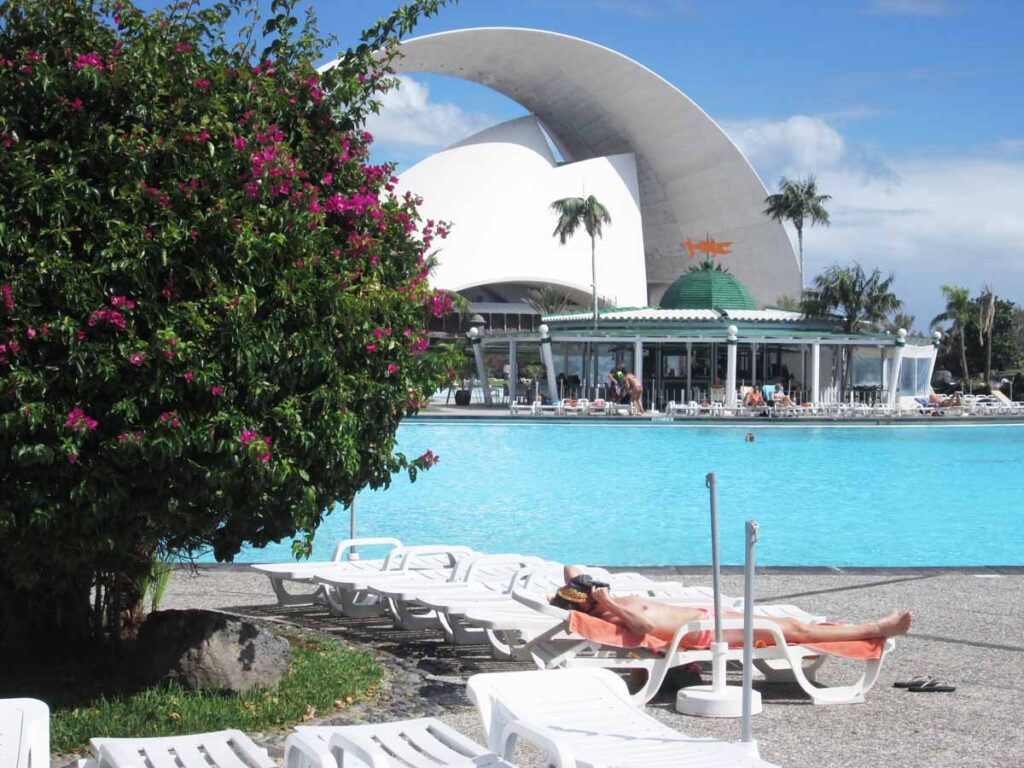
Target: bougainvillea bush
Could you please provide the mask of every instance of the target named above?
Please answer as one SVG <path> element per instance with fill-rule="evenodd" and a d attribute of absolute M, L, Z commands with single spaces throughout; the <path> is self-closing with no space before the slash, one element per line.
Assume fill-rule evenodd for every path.
<path fill-rule="evenodd" d="M 0 4 L 0 643 L 79 640 L 119 633 L 120 617 L 149 571 L 154 554 L 211 548 L 218 559 L 231 559 L 246 542 L 257 546 L 297 534 L 305 542 L 335 502 L 348 502 L 360 488 L 385 486 L 395 472 L 426 469 L 435 456 L 405 457 L 395 451 L 395 429 L 450 375 L 450 351 L 428 345 L 426 322 L 451 310 L 451 298 L 428 287 L 431 240 L 446 234 L 443 224 L 420 220 L 414 197 L 397 195 L 390 166 L 371 165 L 362 124 L 392 80 L 386 73 L 398 39 L 440 3 L 416 1 L 378 23 L 328 71 L 319 75 L 312 64 L 332 58 L 312 19 L 297 20 L 293 0 L 275 0 L 266 19 L 247 1 L 200 7 L 190 1 L 145 14 L 128 2 L 24 0 Z"/>

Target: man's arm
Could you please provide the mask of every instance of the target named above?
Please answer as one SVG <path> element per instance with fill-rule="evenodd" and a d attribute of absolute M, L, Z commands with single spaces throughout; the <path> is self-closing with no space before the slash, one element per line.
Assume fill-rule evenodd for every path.
<path fill-rule="evenodd" d="M 615 619 L 631 631 L 638 634 L 646 634 L 654 629 L 654 625 L 644 612 L 632 608 L 623 604 L 611 597 L 609 589 L 604 587 L 593 589 L 591 596 L 599 611 Z"/>
<path fill-rule="evenodd" d="M 565 585 L 569 586 L 572 579 L 584 573 L 583 567 L 575 565 L 566 565 L 563 570 L 563 574 Z"/>

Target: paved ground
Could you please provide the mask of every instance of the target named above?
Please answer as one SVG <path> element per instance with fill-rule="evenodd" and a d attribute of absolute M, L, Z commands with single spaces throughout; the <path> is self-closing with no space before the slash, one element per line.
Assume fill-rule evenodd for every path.
<path fill-rule="evenodd" d="M 762 757 L 789 768 L 834 768 L 860 766 L 1019 768 L 1024 765 L 1024 728 L 1021 724 L 1024 693 L 1024 574 L 1021 569 L 961 571 L 898 569 L 849 572 L 768 570 L 758 575 L 757 599 L 768 602 L 793 602 L 809 610 L 850 621 L 868 620 L 897 606 L 914 610 L 914 630 L 887 660 L 880 681 L 862 706 L 814 707 L 795 685 L 763 686 L 764 712 L 753 721 Z M 401 633 L 379 620 L 352 621 L 333 619 L 320 609 L 278 609 L 265 578 L 238 568 L 208 567 L 194 575 L 175 573 L 163 607 L 213 607 L 317 629 L 404 659 L 423 674 L 423 713 L 442 711 L 442 719 L 480 742 L 484 739 L 480 723 L 464 696 L 463 681 L 474 672 L 527 667 L 492 661 L 481 647 L 452 648 L 433 632 Z M 674 713 L 671 698 L 650 704 L 648 712 L 688 734 L 738 739 L 737 721 L 690 718 Z M 923 694 L 894 689 L 891 683 L 922 673 L 943 677 L 958 686 L 954 694 Z M 658 578 L 676 578 L 692 585 L 711 582 L 705 569 L 659 570 L 648 573 Z M 848 680 L 853 670 L 843 662 L 829 661 L 818 678 L 827 683 Z M 742 577 L 728 573 L 723 585 L 728 594 L 742 594 Z M 526 755 L 523 766 L 539 764 Z"/>

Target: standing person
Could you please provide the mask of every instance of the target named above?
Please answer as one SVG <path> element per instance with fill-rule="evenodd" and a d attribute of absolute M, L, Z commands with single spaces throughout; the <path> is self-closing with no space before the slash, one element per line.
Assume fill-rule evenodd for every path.
<path fill-rule="evenodd" d="M 630 403 L 635 409 L 637 413 L 643 414 L 645 411 L 642 401 L 642 395 L 643 389 L 642 384 L 638 378 L 632 373 L 626 373 L 625 378 L 630 396 Z"/>

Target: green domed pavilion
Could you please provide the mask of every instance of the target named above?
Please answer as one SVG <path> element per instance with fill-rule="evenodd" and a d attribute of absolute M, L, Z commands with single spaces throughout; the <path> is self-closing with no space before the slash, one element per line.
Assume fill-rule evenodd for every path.
<path fill-rule="evenodd" d="M 721 311 L 738 310 L 757 310 L 758 306 L 747 288 L 730 273 L 713 269 L 699 269 L 684 274 L 671 283 L 663 295 L 659 304 L 660 309 L 709 309 Z"/>

